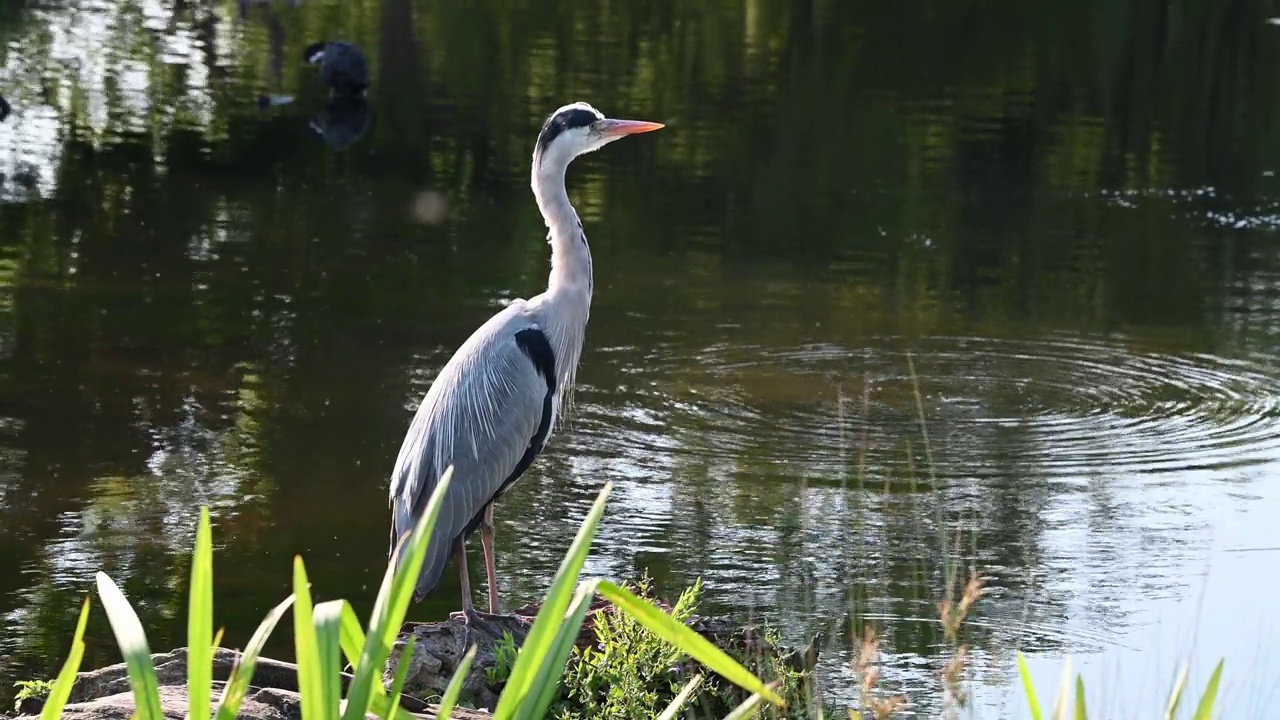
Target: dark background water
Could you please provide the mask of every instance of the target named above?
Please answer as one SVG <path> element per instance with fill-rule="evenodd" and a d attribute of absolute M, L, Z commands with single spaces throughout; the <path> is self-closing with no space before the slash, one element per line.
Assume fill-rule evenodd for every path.
<path fill-rule="evenodd" d="M 510 605 L 537 599 L 604 480 L 616 488 L 588 571 L 625 579 L 647 569 L 667 595 L 703 577 L 706 611 L 767 618 L 794 641 L 825 630 L 823 679 L 833 704 L 855 701 L 847 641 L 850 614 L 878 625 L 887 655 L 886 681 L 923 717 L 935 713 L 943 640 L 936 621 L 945 554 L 981 570 L 991 587 L 968 631 L 980 717 L 1015 715 L 1014 650 L 1028 652 L 1042 685 L 1053 685 L 1067 656 L 1117 708 L 1158 704 L 1182 658 L 1193 656 L 1193 686 L 1225 654 L 1239 717 L 1266 705 L 1278 667 L 1268 653 L 1280 506 L 1280 179 L 1278 3 L 1243 0 L 934 3 L 789 0 L 627 3 L 370 0 L 260 4 L 108 1 L 29 4 L 0 1 L 0 92 L 14 105 L 0 138 L 0 677 L 51 676 L 67 649 L 79 600 L 104 568 L 137 606 L 156 650 L 183 642 L 187 561 L 198 504 L 214 509 L 217 620 L 234 646 L 287 591 L 289 559 L 304 554 L 320 597 L 347 597 L 366 613 L 385 563 L 387 478 L 414 407 L 452 351 L 503 302 L 544 288 L 548 247 L 528 186 L 529 155 L 541 120 L 562 103 L 585 99 L 609 115 L 663 121 L 669 127 L 578 160 L 568 182 L 594 250 L 596 290 L 574 417 L 499 510 L 499 573 Z M 375 77 L 364 116 L 331 106 L 301 48 L 320 37 L 357 41 L 369 54 Z M 457 579 L 452 572 L 412 617 L 436 619 L 457 607 Z M 105 617 L 95 608 L 86 663 L 118 660 Z M 908 358 L 917 374 L 930 442 L 921 437 Z M 339 122 L 340 148 L 323 143 L 311 123 Z M 291 95 L 293 103 L 260 108 L 261 95 Z M 285 627 L 271 649 L 289 654 Z"/>

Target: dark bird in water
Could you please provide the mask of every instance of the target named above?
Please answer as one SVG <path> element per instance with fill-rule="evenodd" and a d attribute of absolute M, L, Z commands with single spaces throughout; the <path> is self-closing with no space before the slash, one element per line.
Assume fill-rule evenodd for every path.
<path fill-rule="evenodd" d="M 396 547 L 412 531 L 443 473 L 452 465 L 454 476 L 442 505 L 415 588 L 414 599 L 420 601 L 438 584 L 451 553 L 456 558 L 461 580 L 463 616 L 468 627 L 488 620 L 473 609 L 466 560 L 465 541 L 479 527 L 489 588 L 490 616 L 500 613 L 495 564 L 493 511 L 495 501 L 524 473 L 544 447 L 571 396 L 586 329 L 593 290 L 592 258 L 581 222 L 565 190 L 566 169 L 574 159 L 624 137 L 663 128 L 659 123 L 607 118 L 585 102 L 563 106 L 548 117 L 536 141 L 531 170 L 531 188 L 548 230 L 551 257 L 548 290 L 527 300 L 515 299 L 476 330 L 436 375 L 409 427 L 392 472 L 389 491 L 392 514 L 391 543 L 392 560 L 398 565 L 402 559 Z"/>
<path fill-rule="evenodd" d="M 6 119 L 10 113 L 11 108 L 8 102 L 0 95 L 0 122 Z"/>
<path fill-rule="evenodd" d="M 309 45 L 304 51 L 305 62 L 318 65 L 322 81 L 336 93 L 342 95 L 356 95 L 365 92 L 369 84 L 368 64 L 364 53 L 355 45 L 339 41 L 322 41 Z"/>

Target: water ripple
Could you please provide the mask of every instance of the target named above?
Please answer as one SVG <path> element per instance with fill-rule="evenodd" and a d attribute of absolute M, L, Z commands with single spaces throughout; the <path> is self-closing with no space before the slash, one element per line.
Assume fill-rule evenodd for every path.
<path fill-rule="evenodd" d="M 851 447 L 892 448 L 920 430 L 906 352 L 912 352 L 932 443 L 948 464 L 938 468 L 943 475 L 991 475 L 998 455 L 1016 446 L 1020 463 L 1034 463 L 1050 476 L 1077 477 L 1110 471 L 1148 473 L 1236 468 L 1271 459 L 1280 445 L 1280 381 L 1259 362 L 1201 354 L 1168 354 L 1116 339 L 1061 336 L 1030 340 L 938 336 L 909 343 L 897 338 L 879 338 L 856 350 L 822 343 L 780 350 L 720 343 L 682 352 L 676 343 L 643 353 L 609 352 L 608 362 L 631 364 L 633 383 L 613 390 L 590 388 L 579 427 L 582 451 L 645 455 L 681 453 L 763 462 L 808 464 L 816 473 L 847 468 Z M 879 452 L 877 461 L 888 467 L 908 461 L 906 454 Z M 636 409 L 623 415 L 605 408 L 620 406 Z M 868 404 L 862 403 L 864 377 Z"/>

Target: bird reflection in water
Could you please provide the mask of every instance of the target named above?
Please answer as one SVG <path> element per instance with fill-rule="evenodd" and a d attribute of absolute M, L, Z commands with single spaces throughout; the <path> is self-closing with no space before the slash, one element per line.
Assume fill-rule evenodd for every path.
<path fill-rule="evenodd" d="M 367 100 L 362 96 L 339 96 L 331 99 L 322 110 L 313 117 L 310 124 L 311 129 L 329 146 L 338 150 L 346 149 L 363 138 L 371 124 L 372 115 Z"/>
<path fill-rule="evenodd" d="M 10 113 L 11 108 L 8 102 L 0 95 L 0 122 L 4 121 Z"/>

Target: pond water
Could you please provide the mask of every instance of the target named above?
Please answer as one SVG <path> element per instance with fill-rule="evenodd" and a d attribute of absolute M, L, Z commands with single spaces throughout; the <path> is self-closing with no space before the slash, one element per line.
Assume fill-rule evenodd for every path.
<path fill-rule="evenodd" d="M 916 717 L 936 716 L 945 647 L 936 606 L 953 562 L 983 574 L 989 587 L 967 626 L 975 717 L 1025 717 L 1014 654 L 1025 652 L 1038 682 L 1051 695 L 1067 658 L 1090 686 L 1091 708 L 1150 714 L 1187 658 L 1197 693 L 1220 656 L 1229 717 L 1260 717 L 1275 694 L 1280 497 L 1280 35 L 1278 2 L 889 3 L 825 0 L 722 0 L 641 4 L 395 0 L 193 4 L 172 0 L 0 3 L 0 93 L 13 105 L 0 136 L 0 677 L 51 676 L 67 649 L 79 600 L 105 568 L 138 606 L 155 649 L 182 643 L 187 563 L 197 505 L 213 507 L 218 621 L 237 645 L 286 593 L 290 558 L 303 553 L 321 597 L 348 597 L 365 614 L 385 566 L 387 479 L 414 407 L 453 350 L 497 307 L 545 287 L 548 246 L 528 185 L 529 154 L 541 120 L 560 104 L 585 99 L 612 116 L 658 120 L 668 127 L 578 160 L 568 182 L 594 250 L 596 291 L 573 417 L 498 510 L 498 566 L 508 605 L 536 600 L 604 481 L 615 486 L 588 572 L 625 579 L 647 570 L 668 597 L 702 577 L 705 611 L 768 620 L 793 643 L 823 631 L 822 684 L 832 705 L 855 701 L 849 618 L 872 622 L 883 640 L 885 689 L 905 694 Z M 319 38 L 354 40 L 368 52 L 375 79 L 366 104 L 331 104 L 301 49 Z M 411 617 L 437 620 L 458 606 L 457 575 L 452 572 Z M 104 615 L 95 610 L 86 663 L 118 660 Z M 288 655 L 287 628 L 271 648 Z"/>

